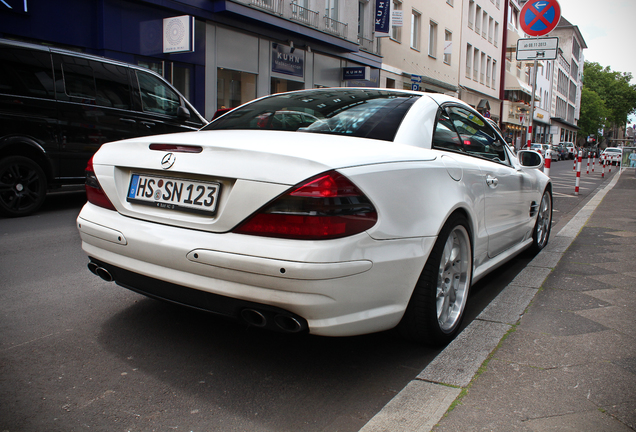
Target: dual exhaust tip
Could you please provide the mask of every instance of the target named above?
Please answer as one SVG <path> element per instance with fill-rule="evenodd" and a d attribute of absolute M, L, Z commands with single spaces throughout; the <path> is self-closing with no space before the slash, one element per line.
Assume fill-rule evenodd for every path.
<path fill-rule="evenodd" d="M 108 270 L 100 266 L 93 262 L 89 262 L 88 265 L 88 269 L 94 274 L 98 276 L 102 279 L 108 282 L 112 282 L 114 279 L 113 277 Z"/>
<path fill-rule="evenodd" d="M 289 314 L 279 312 L 261 311 L 251 308 L 245 308 L 240 311 L 240 318 L 251 326 L 289 333 L 298 333 L 304 330 L 306 326 L 302 324 L 300 320 Z M 93 262 L 89 262 L 87 266 L 90 271 L 105 281 L 111 282 L 115 279 L 108 270 Z"/>
<path fill-rule="evenodd" d="M 249 324 L 255 327 L 263 328 L 267 327 L 272 330 L 282 331 L 288 333 L 296 333 L 301 332 L 304 328 L 300 321 L 295 317 L 281 313 L 269 314 L 271 313 L 264 313 L 255 309 L 246 308 L 246 309 L 241 310 L 240 315 L 243 320 Z"/>

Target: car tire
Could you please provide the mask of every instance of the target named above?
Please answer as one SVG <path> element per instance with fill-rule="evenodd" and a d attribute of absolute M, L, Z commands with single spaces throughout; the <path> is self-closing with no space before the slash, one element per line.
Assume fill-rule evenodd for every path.
<path fill-rule="evenodd" d="M 403 337 L 433 346 L 445 345 L 452 341 L 460 330 L 472 277 L 472 248 L 469 224 L 465 216 L 457 213 L 451 216 L 442 229 L 437 239 L 416 285 L 402 320 L 398 328 Z"/>
<path fill-rule="evenodd" d="M 41 167 L 31 159 L 21 156 L 11 156 L 0 160 L 0 214 L 11 217 L 16 217 L 25 216 L 31 214 L 39 209 L 45 200 L 47 188 L 47 183 L 45 174 Z"/>
<path fill-rule="evenodd" d="M 543 193 L 541 201 L 537 210 L 537 219 L 533 231 L 533 242 L 530 250 L 531 254 L 535 254 L 542 250 L 547 245 L 551 231 L 553 203 L 551 194 L 549 190 L 547 190 Z"/>

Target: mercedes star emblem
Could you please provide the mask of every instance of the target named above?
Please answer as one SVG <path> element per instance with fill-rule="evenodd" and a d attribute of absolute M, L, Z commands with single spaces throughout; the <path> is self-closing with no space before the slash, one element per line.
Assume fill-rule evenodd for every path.
<path fill-rule="evenodd" d="M 176 156 L 172 153 L 166 153 L 162 159 L 161 164 L 162 168 L 167 170 L 173 166 L 176 160 Z"/>

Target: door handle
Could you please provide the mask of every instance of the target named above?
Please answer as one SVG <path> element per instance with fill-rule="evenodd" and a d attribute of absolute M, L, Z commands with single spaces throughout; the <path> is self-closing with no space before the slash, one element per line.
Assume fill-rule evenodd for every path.
<path fill-rule="evenodd" d="M 498 179 L 497 178 L 492 176 L 489 173 L 486 177 L 486 182 L 489 187 L 493 188 L 497 187 L 498 183 Z"/>
<path fill-rule="evenodd" d="M 126 123 L 130 123 L 132 124 L 136 123 L 136 120 L 128 118 L 120 118 L 119 120 L 122 122 Z"/>
<path fill-rule="evenodd" d="M 156 125 L 155 124 L 154 122 L 142 121 L 141 123 L 147 127 L 150 128 Z"/>

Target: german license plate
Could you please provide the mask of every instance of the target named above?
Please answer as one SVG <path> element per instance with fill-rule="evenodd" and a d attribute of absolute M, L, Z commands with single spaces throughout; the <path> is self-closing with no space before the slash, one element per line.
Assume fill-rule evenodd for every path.
<path fill-rule="evenodd" d="M 127 196 L 127 201 L 171 210 L 179 210 L 204 214 L 212 214 L 216 213 L 220 184 L 215 182 L 208 182 L 167 177 L 136 174 L 132 174 Z"/>

